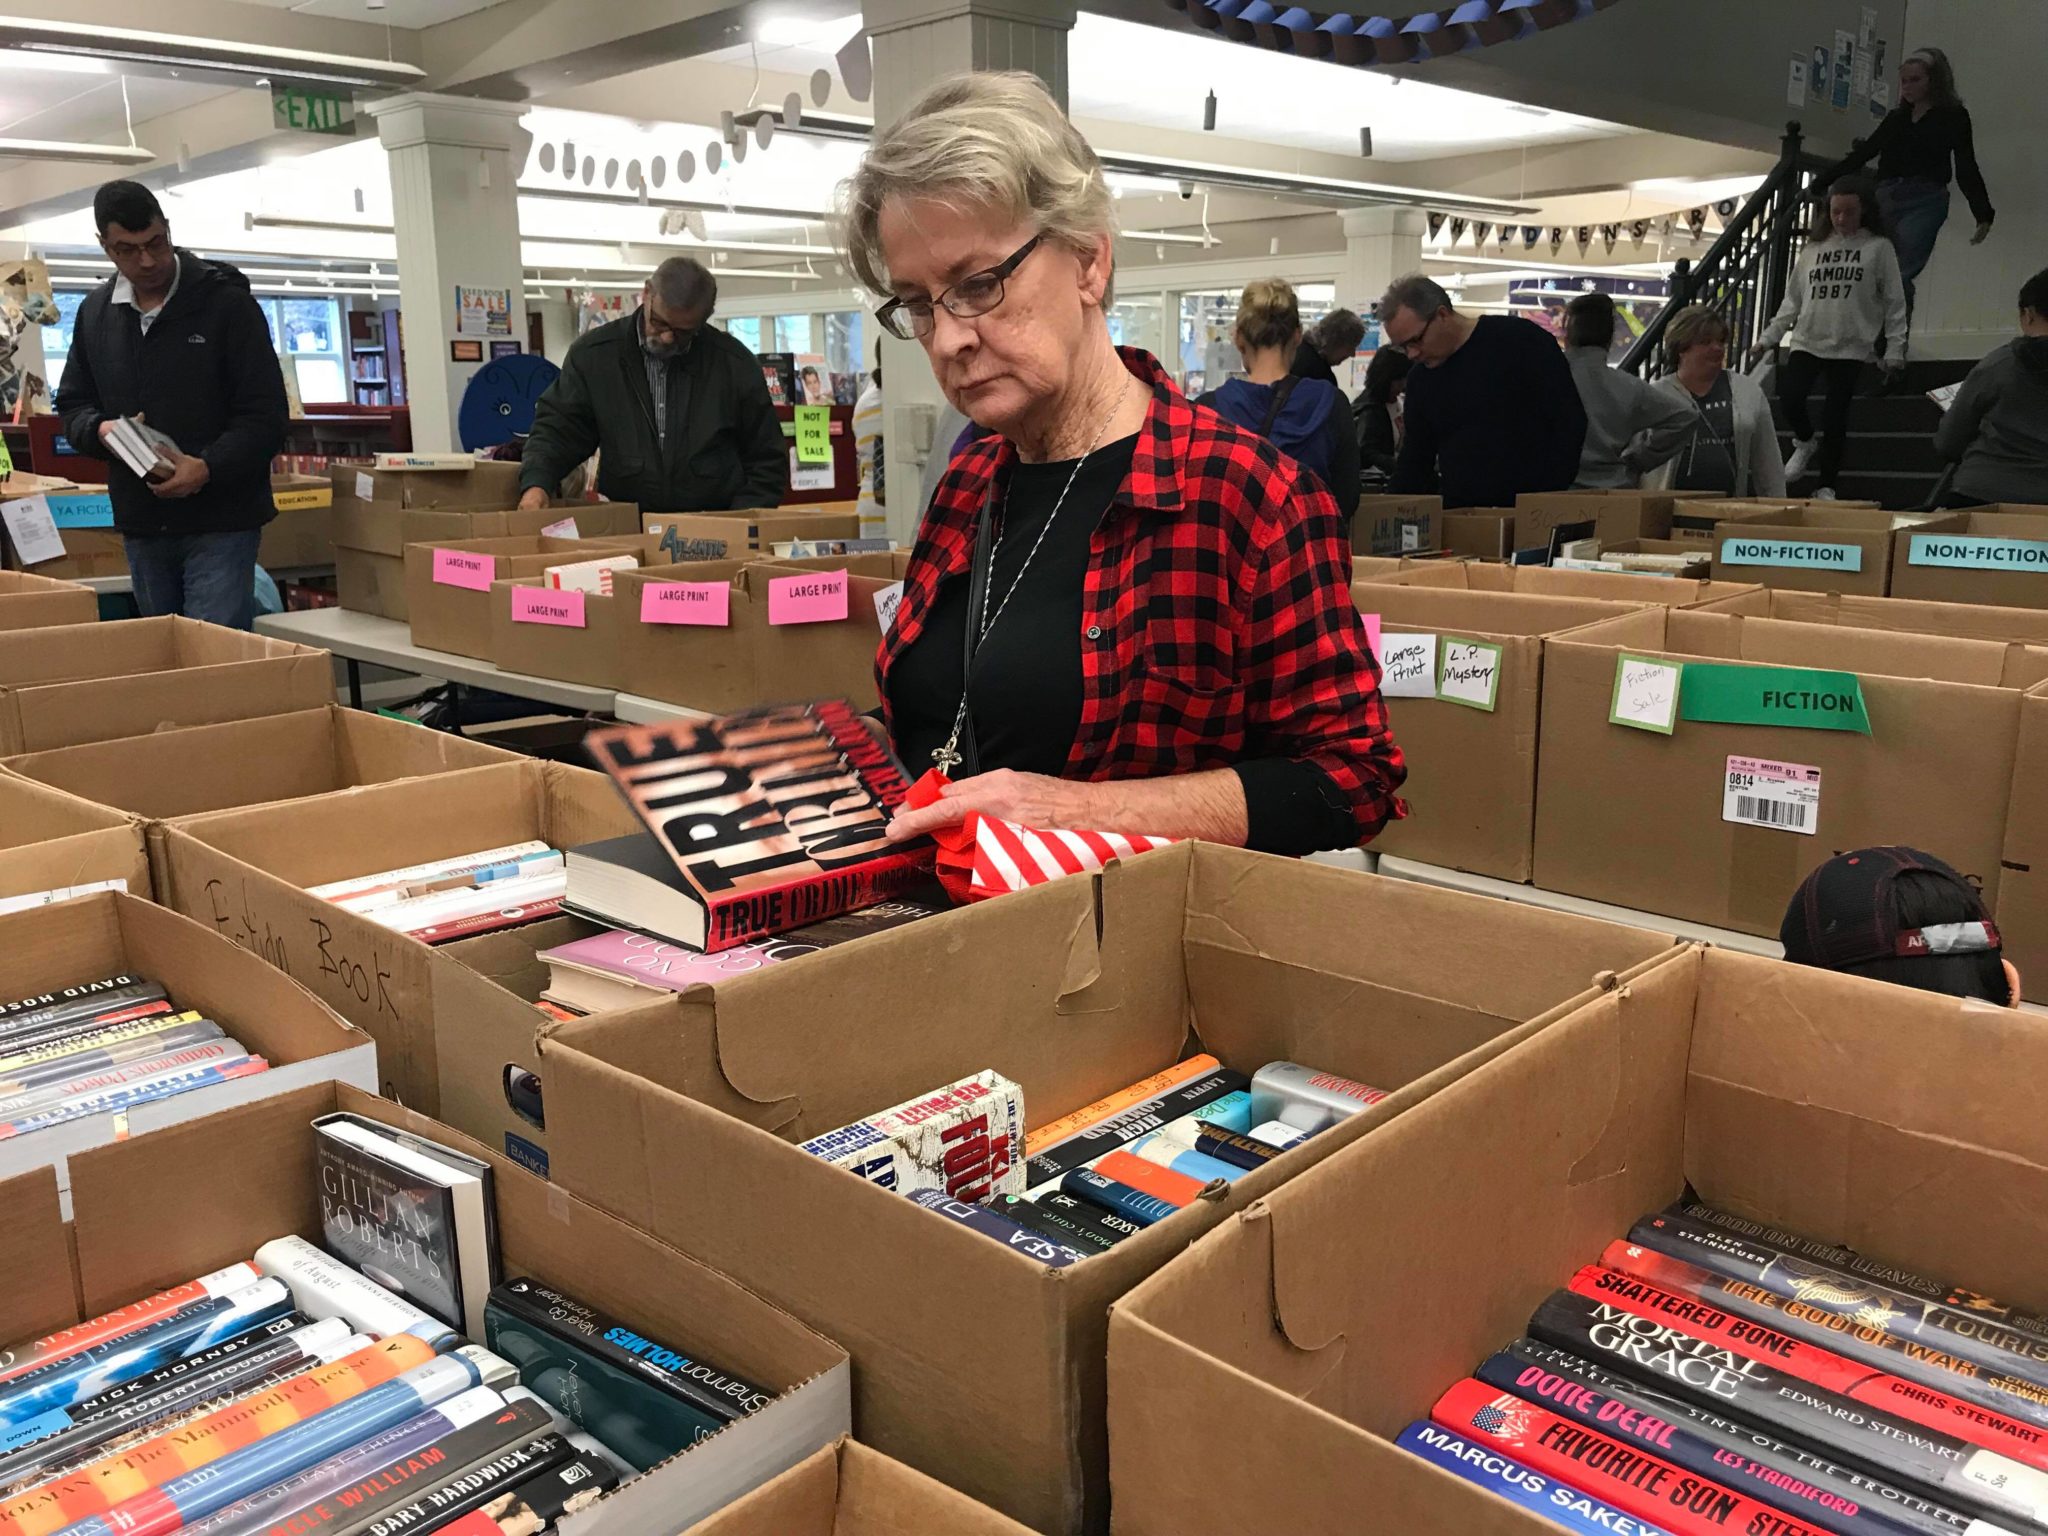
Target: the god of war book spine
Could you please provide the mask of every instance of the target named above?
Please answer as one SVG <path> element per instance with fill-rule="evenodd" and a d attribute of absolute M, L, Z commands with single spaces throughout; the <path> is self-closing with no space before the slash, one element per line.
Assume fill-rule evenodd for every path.
<path fill-rule="evenodd" d="M 1844 1356 L 2039 1427 L 2048 1428 L 2048 1390 L 2028 1378 L 1986 1364 L 1981 1351 L 1963 1355 L 1948 1347 L 1951 1339 L 1937 1331 L 1922 1332 L 1912 1320 L 1880 1301 L 1865 1307 L 1850 1307 L 1845 1292 L 1859 1291 L 1867 1283 L 1851 1281 L 1840 1290 L 1825 1280 L 1794 1295 L 1708 1269 L 1634 1242 L 1614 1242 L 1603 1255 L 1603 1263 L 1832 1350 Z"/>
<path fill-rule="evenodd" d="M 1630 1383 L 1549 1347 L 1526 1340 L 1487 1359 L 1475 1373 L 1478 1379 L 1623 1443 L 1646 1445 L 1682 1468 L 1716 1480 L 1840 1536 L 1984 1536 L 1971 1517 L 1804 1450 L 1685 1403 L 1660 1401 Z"/>
<path fill-rule="evenodd" d="M 1090 1253 L 1081 1247 L 1051 1238 L 985 1206 L 957 1200 L 937 1191 L 924 1190 L 912 1193 L 910 1198 L 924 1208 L 1003 1244 L 1009 1249 L 1053 1268 L 1061 1268 L 1086 1258 Z"/>
<path fill-rule="evenodd" d="M 1025 1181 L 1032 1193 L 1046 1186 L 1057 1187 L 1066 1174 L 1233 1093 L 1245 1091 L 1249 1082 L 1242 1074 L 1220 1066 L 1154 1098 L 1083 1129 L 1028 1158 Z"/>
<path fill-rule="evenodd" d="M 800 1144 L 801 1149 L 872 1182 L 906 1195 L 928 1190 L 968 1202 L 983 1203 L 997 1195 L 1024 1193 L 1022 1088 L 992 1071 L 985 1071 Z"/>
<path fill-rule="evenodd" d="M 1581 1269 L 1570 1282 L 1572 1292 L 1657 1321 L 1673 1323 L 1746 1359 L 1761 1360 L 1796 1378 L 1928 1428 L 1939 1429 L 2034 1468 L 2048 1470 L 2048 1431 L 1834 1352 L 1830 1341 L 1816 1342 L 1779 1330 L 1766 1309 L 1751 1317 L 1690 1293 L 1614 1269 L 1594 1266 Z"/>
<path fill-rule="evenodd" d="M 1771 1291 L 1788 1301 L 1823 1310 L 1982 1366 L 1985 1371 L 2032 1383 L 2044 1416 L 2038 1422 L 2048 1423 L 2048 1337 L 2015 1326 L 1998 1313 L 1928 1300 L 1878 1281 L 1785 1252 L 1725 1228 L 1667 1212 L 1638 1222 L 1629 1239 L 1726 1277 Z"/>
<path fill-rule="evenodd" d="M 1672 1319 L 1643 1315 L 1574 1291 L 1559 1291 L 1539 1306 L 1528 1325 L 1531 1336 L 1587 1363 L 1633 1378 L 1651 1391 L 1761 1428 L 1790 1443 L 1823 1450 L 1884 1479 L 1920 1489 L 1949 1505 L 2048 1524 L 2048 1475 L 1999 1453 L 1856 1400 L 1780 1369 L 1772 1362 L 1775 1336 L 1730 1319 L 1731 1326 L 1747 1329 L 1763 1358 L 1743 1356 Z"/>
<path fill-rule="evenodd" d="M 121 1004 L 164 999 L 165 993 L 160 986 L 132 974 L 124 973 L 96 981 L 58 988 L 0 1004 L 0 1032 L 10 1031 L 20 1023 L 43 1019 L 77 1010 L 109 1010 Z"/>
<path fill-rule="evenodd" d="M 1420 1420 L 1404 1430 L 1395 1443 L 1403 1449 L 1562 1528 L 1588 1536 L 1669 1536 L 1662 1527 L 1653 1525 L 1510 1458 L 1492 1448 L 1461 1437 L 1436 1424 Z"/>
<path fill-rule="evenodd" d="M 600 768 L 611 775 L 705 911 L 705 952 L 793 929 L 901 894 L 924 878 L 933 854 L 928 840 L 892 844 L 886 836 L 888 822 L 910 789 L 901 771 L 850 702 L 827 700 L 811 704 L 758 709 L 707 721 L 671 721 L 592 732 L 585 744 Z"/>

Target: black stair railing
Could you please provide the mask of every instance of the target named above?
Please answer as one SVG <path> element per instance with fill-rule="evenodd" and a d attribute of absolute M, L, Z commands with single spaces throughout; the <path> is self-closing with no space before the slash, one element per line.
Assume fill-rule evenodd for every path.
<path fill-rule="evenodd" d="M 1668 303 L 1625 353 L 1620 369 L 1649 378 L 1668 371 L 1662 340 L 1672 316 L 1692 305 L 1705 304 L 1720 312 L 1730 327 L 1729 356 L 1737 365 L 1782 303 L 1788 281 L 1808 235 L 1817 179 L 1829 162 L 1805 152 L 1801 124 L 1788 123 L 1778 163 L 1698 262 L 1679 261 L 1672 272 Z"/>

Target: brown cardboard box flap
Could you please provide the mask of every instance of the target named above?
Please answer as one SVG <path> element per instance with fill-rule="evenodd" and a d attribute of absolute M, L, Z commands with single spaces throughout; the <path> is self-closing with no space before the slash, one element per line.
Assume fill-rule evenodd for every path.
<path fill-rule="evenodd" d="M 125 890 L 138 896 L 150 893 L 150 873 L 140 826 L 122 813 L 0 770 L 0 898 L 22 896 L 115 880 L 123 881 Z"/>
<path fill-rule="evenodd" d="M 684 1536 L 906 1536 L 910 1533 L 943 1533 L 947 1536 L 1028 1536 L 1026 1528 L 907 1466 L 849 1439 L 816 1454 L 700 1524 L 690 1526 Z"/>
<path fill-rule="evenodd" d="M 88 587 L 31 573 L 0 570 L 0 629 L 23 629 L 94 623 L 98 618 L 98 596 Z"/>
<path fill-rule="evenodd" d="M 1494 590 L 1479 584 L 1468 590 L 1390 583 L 1374 585 L 1355 596 L 1361 611 L 1378 611 L 1384 628 L 1408 631 L 1474 632 L 1489 637 L 1562 633 L 1585 625 L 1623 617 L 1643 605 Z"/>

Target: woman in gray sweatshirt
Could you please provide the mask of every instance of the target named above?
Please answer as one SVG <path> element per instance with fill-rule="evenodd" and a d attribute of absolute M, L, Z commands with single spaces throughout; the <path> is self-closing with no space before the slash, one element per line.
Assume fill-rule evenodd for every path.
<path fill-rule="evenodd" d="M 1971 371 L 1935 435 L 1937 453 L 1959 466 L 1946 504 L 1956 506 L 2008 503 L 2048 505 L 2048 268 L 2028 280 L 2020 293 L 2020 337 L 1990 353 Z"/>
<path fill-rule="evenodd" d="M 1818 477 L 1817 499 L 1832 499 L 1846 440 L 1850 408 L 1862 369 L 1877 358 L 1875 342 L 1881 331 L 1887 343 L 1881 366 L 1891 375 L 1905 366 L 1908 315 L 1896 251 L 1884 227 L 1873 182 L 1859 175 L 1836 182 L 1830 191 L 1825 224 L 1811 237 L 1791 279 L 1782 308 L 1760 336 L 1750 355 L 1751 364 L 1784 339 L 1790 352 L 1779 372 L 1779 397 L 1796 442 L 1785 466 L 1788 485 L 1811 471 Z M 1809 413 L 1809 397 L 1818 381 L 1826 391 L 1818 436 Z"/>

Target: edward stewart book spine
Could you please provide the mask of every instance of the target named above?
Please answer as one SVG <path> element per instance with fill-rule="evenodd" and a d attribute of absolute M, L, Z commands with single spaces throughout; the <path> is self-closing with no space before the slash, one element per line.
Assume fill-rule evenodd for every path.
<path fill-rule="evenodd" d="M 1397 1439 L 1396 1445 L 1565 1529 L 1587 1536 L 1669 1536 L 1664 1530 L 1560 1482 L 1490 1448 L 1469 1441 L 1436 1424 L 1420 1421 L 1410 1425 Z"/>
<path fill-rule="evenodd" d="M 1247 1089 L 1248 1078 L 1228 1068 L 1218 1068 L 1144 1103 L 1088 1127 L 1026 1159 L 1028 1192 L 1047 1186 L 1057 1186 L 1066 1174 L 1169 1124 L 1226 1095 Z"/>

